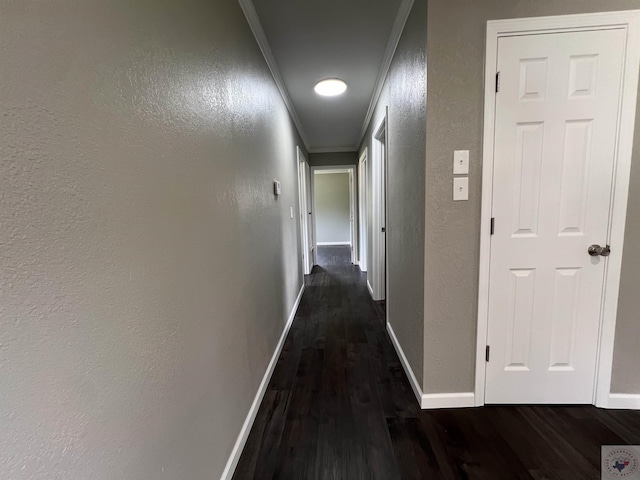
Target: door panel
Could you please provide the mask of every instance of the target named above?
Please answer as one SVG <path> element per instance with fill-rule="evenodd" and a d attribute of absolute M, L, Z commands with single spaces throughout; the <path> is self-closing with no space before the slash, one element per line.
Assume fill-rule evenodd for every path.
<path fill-rule="evenodd" d="M 495 145 L 492 214 L 495 219 L 495 230 L 491 243 L 488 344 L 491 348 L 491 357 L 487 366 L 485 402 L 490 403 L 592 403 L 606 257 L 590 257 L 586 251 L 591 244 L 605 245 L 607 241 L 625 34 L 623 30 L 607 30 L 503 37 L 498 40 L 498 69 L 500 73 L 500 90 L 496 95 Z"/>

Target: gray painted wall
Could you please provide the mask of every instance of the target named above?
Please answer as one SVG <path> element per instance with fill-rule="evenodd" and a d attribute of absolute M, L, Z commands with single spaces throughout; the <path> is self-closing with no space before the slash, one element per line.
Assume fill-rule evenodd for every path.
<path fill-rule="evenodd" d="M 357 152 L 333 152 L 329 153 L 313 153 L 309 155 L 309 164 L 312 166 L 326 166 L 349 165 L 356 165 L 358 162 Z"/>
<path fill-rule="evenodd" d="M 302 144 L 237 2 L 220 0 L 150 1 L 4 0 L 0 2 L 0 138 L 1 245 L 0 301 L 0 479 L 219 479 L 302 283 L 298 230 L 288 211 L 298 206 L 295 145 Z M 271 192 L 273 178 L 281 180 L 284 194 L 277 198 Z"/>
<path fill-rule="evenodd" d="M 349 173 L 320 173 L 316 172 L 314 183 L 316 231 L 316 240 L 319 244 L 324 243 L 351 243 L 350 205 L 349 190 Z"/>
<path fill-rule="evenodd" d="M 380 98 L 360 149 L 361 154 L 368 147 L 368 181 L 371 185 L 372 151 L 372 134 L 383 119 L 388 106 L 387 141 L 388 165 L 387 189 L 387 254 L 389 259 L 387 308 L 390 322 L 408 360 L 419 382 L 422 378 L 424 315 L 424 255 L 426 84 L 426 28 L 427 0 L 416 0 L 399 43 Z M 372 244 L 371 189 L 368 190 L 368 226 L 368 266 L 372 264 Z"/>
<path fill-rule="evenodd" d="M 512 0 L 430 0 L 428 11 L 428 87 L 429 109 L 427 115 L 427 209 L 426 214 L 424 392 L 471 392 L 474 387 L 480 220 L 484 45 L 487 20 L 640 8 L 639 0 Z M 612 392 L 640 393 L 640 378 L 637 368 L 640 363 L 640 332 L 638 291 L 640 264 L 640 253 L 631 247 L 640 244 L 640 135 L 636 135 L 621 287 L 617 327 Z M 454 149 L 470 149 L 470 201 L 451 202 L 452 154 Z"/>

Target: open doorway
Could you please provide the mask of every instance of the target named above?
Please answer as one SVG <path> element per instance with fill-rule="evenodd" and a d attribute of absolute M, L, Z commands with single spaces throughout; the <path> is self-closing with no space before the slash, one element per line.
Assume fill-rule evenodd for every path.
<path fill-rule="evenodd" d="M 314 251 L 312 239 L 313 226 L 311 206 L 312 204 L 309 165 L 301 149 L 297 146 L 298 176 L 299 200 L 300 232 L 303 266 L 303 271 L 305 275 L 310 274 L 314 263 Z"/>
<path fill-rule="evenodd" d="M 378 301 L 386 300 L 386 273 L 387 269 L 386 240 L 386 166 L 387 139 L 386 132 L 387 118 L 386 114 L 374 130 L 372 146 L 373 151 L 372 176 L 372 195 L 373 199 L 372 206 L 372 262 L 367 281 L 373 300 Z"/>
<path fill-rule="evenodd" d="M 351 264 L 356 263 L 358 257 L 357 246 L 357 227 L 355 221 L 355 213 L 356 203 L 354 183 L 355 167 L 312 167 L 312 189 L 313 201 L 314 241 L 316 248 L 316 256 L 317 264 L 321 265 L 325 262 Z"/>

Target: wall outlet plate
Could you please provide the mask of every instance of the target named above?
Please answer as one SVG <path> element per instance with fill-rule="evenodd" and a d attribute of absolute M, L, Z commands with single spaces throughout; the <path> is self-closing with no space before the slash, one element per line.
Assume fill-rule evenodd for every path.
<path fill-rule="evenodd" d="M 461 174 L 465 174 L 465 175 L 469 173 L 469 150 L 455 150 L 454 153 L 453 174 L 456 175 Z"/>
<path fill-rule="evenodd" d="M 468 200 L 469 195 L 468 182 L 468 177 L 459 177 L 453 179 L 453 201 L 464 201 Z"/>
<path fill-rule="evenodd" d="M 281 195 L 281 185 L 279 181 L 275 180 L 274 181 L 274 193 L 276 196 Z"/>

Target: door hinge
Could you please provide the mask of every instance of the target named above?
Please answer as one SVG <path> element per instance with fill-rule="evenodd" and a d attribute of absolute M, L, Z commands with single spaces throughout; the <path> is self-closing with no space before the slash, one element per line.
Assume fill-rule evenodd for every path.
<path fill-rule="evenodd" d="M 500 88 L 500 72 L 497 72 L 496 75 L 496 80 L 495 91 L 496 93 L 499 92 Z"/>
<path fill-rule="evenodd" d="M 489 362 L 490 358 L 490 346 L 487 345 L 486 348 L 485 356 L 486 362 Z"/>
<path fill-rule="evenodd" d="M 490 234 L 492 235 L 494 234 L 495 222 L 495 218 L 493 217 L 491 218 L 490 229 Z"/>

